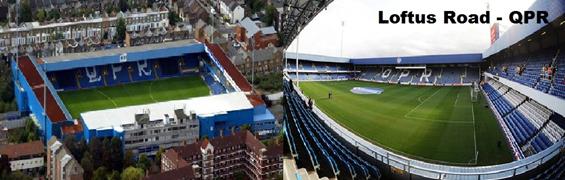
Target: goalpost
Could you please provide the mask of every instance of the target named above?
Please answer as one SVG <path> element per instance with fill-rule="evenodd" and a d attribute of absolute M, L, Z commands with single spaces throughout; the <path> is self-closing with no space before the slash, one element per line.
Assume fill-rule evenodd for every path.
<path fill-rule="evenodd" d="M 471 87 L 470 89 L 471 101 L 474 103 L 478 101 L 478 95 L 480 91 L 480 89 L 478 85 L 478 83 L 474 82 L 473 82 Z"/>

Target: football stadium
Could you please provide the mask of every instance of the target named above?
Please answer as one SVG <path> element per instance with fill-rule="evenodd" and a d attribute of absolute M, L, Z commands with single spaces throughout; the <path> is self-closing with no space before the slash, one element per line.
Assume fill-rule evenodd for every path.
<path fill-rule="evenodd" d="M 274 116 L 267 108 L 265 103 L 243 76 L 230 61 L 218 45 L 203 43 L 193 40 L 178 41 L 130 47 L 114 48 L 94 52 L 74 53 L 54 57 L 38 58 L 31 56 L 22 56 L 11 61 L 15 85 L 15 92 L 19 111 L 28 113 L 40 128 L 44 141 L 53 136 L 59 137 L 73 136 L 77 139 L 85 138 L 88 142 L 91 138 L 118 137 L 123 141 L 125 150 L 130 150 L 136 154 L 154 155 L 159 148 L 166 148 L 195 142 L 202 138 L 212 138 L 232 134 L 247 125 L 261 138 L 269 138 L 277 133 Z"/>
<path fill-rule="evenodd" d="M 389 57 L 349 58 L 302 53 L 288 48 L 285 55 L 284 91 L 285 97 L 285 152 L 295 163 L 297 171 L 293 175 L 300 179 L 309 179 L 313 176 L 342 179 L 504 179 L 508 178 L 531 179 L 559 179 L 565 177 L 565 5 L 563 1 L 538 1 L 533 2 L 529 10 L 548 10 L 551 22 L 547 24 L 529 24 L 512 26 L 481 53 L 441 54 Z"/>

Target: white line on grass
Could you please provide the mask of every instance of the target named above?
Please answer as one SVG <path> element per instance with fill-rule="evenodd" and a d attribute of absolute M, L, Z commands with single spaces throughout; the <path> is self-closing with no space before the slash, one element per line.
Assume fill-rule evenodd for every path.
<path fill-rule="evenodd" d="M 417 109 L 422 105 L 428 100 L 432 97 L 436 95 L 434 94 L 437 94 L 441 88 L 438 88 L 438 90 L 436 90 L 436 92 L 427 98 L 414 108 L 403 116 L 406 117 L 407 117 L 407 115 L 412 113 L 413 111 Z"/>
<path fill-rule="evenodd" d="M 405 115 L 404 117 L 408 119 L 413 119 L 425 121 L 432 122 L 444 123 L 449 124 L 471 124 L 474 122 L 462 121 L 454 121 L 450 120 L 432 119 L 424 118 L 411 116 L 409 115 Z"/>
<path fill-rule="evenodd" d="M 112 102 L 115 107 L 118 107 L 117 103 L 114 101 L 113 100 L 113 99 L 108 96 L 104 93 L 97 89 L 95 89 L 96 91 L 97 92 L 105 97 L 111 102 Z"/>
<path fill-rule="evenodd" d="M 149 90 L 150 92 L 149 93 L 150 97 L 153 101 L 158 102 L 158 101 L 154 99 L 156 98 L 154 98 L 152 93 L 152 89 L 153 83 L 156 81 L 151 81 L 150 85 L 149 86 Z"/>
<path fill-rule="evenodd" d="M 477 153 L 478 155 L 477 148 L 476 131 L 475 117 L 474 114 L 474 106 L 475 105 L 471 104 L 472 114 L 473 123 L 474 137 L 474 145 L 475 149 L 474 153 L 475 159 L 475 164 L 477 164 L 478 158 Z"/>
<path fill-rule="evenodd" d="M 456 99 L 453 106 L 456 107 L 457 106 L 457 102 L 459 98 L 459 92 L 456 97 Z"/>

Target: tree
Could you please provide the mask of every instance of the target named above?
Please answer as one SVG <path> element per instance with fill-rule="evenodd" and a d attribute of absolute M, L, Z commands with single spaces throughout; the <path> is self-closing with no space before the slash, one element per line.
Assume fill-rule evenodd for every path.
<path fill-rule="evenodd" d="M 134 166 L 135 164 L 134 156 L 132 152 L 133 151 L 128 150 L 128 152 L 127 150 L 124 156 L 124 160 L 123 167 L 125 167 Z"/>
<path fill-rule="evenodd" d="M 104 138 L 102 142 L 102 163 L 103 161 L 102 166 L 109 167 L 111 167 L 112 163 L 111 161 L 111 157 L 110 140 L 108 138 Z"/>
<path fill-rule="evenodd" d="M 93 169 L 94 171 L 94 166 L 92 161 L 92 157 L 88 151 L 84 153 L 83 157 L 80 162 L 81 166 L 84 170 L 84 175 L 85 179 L 92 177 Z"/>
<path fill-rule="evenodd" d="M 141 179 L 144 175 L 144 170 L 140 168 L 130 167 L 128 167 L 122 172 L 121 177 L 122 180 L 137 180 Z"/>
<path fill-rule="evenodd" d="M 107 178 L 107 169 L 103 166 L 102 166 L 98 168 L 94 171 L 92 178 L 92 180 L 106 180 Z"/>
<path fill-rule="evenodd" d="M 268 5 L 265 10 L 265 15 L 262 19 L 263 22 L 267 24 L 267 26 L 272 26 L 273 24 L 273 22 L 277 12 L 276 8 L 272 5 Z"/>
<path fill-rule="evenodd" d="M 108 180 L 119 180 L 121 179 L 121 175 L 119 171 L 114 170 L 114 171 L 111 172 L 113 173 L 108 174 L 107 177 Z"/>
<path fill-rule="evenodd" d="M 158 167 L 161 167 L 161 162 L 162 156 L 165 150 L 163 148 L 159 148 L 159 149 L 156 154 L 155 158 L 155 162 Z"/>
<path fill-rule="evenodd" d="M 113 170 L 122 170 L 123 166 L 123 159 L 122 142 L 119 138 L 115 137 L 114 136 L 111 140 L 110 145 L 110 152 L 111 166 L 108 166 Z"/>
<path fill-rule="evenodd" d="M 43 22 L 45 19 L 47 15 L 46 11 L 42 9 L 40 11 L 39 9 L 36 13 L 36 20 L 40 22 Z"/>
<path fill-rule="evenodd" d="M 102 165 L 103 155 L 102 144 L 99 139 L 94 137 L 94 138 L 91 139 L 89 144 L 88 147 L 90 155 L 92 155 L 93 169 L 95 169 L 101 166 Z"/>
<path fill-rule="evenodd" d="M 58 9 L 53 9 L 49 11 L 47 18 L 49 20 L 56 20 L 60 18 L 60 13 Z"/>
<path fill-rule="evenodd" d="M 177 13 L 173 11 L 169 11 L 168 15 L 169 25 L 174 26 L 176 26 L 177 23 L 181 21 L 181 19 Z"/>
<path fill-rule="evenodd" d="M 11 168 L 10 163 L 8 157 L 9 156 L 0 156 L 0 179 L 5 179 L 7 175 L 11 172 Z"/>
<path fill-rule="evenodd" d="M 254 13 L 258 12 L 262 10 L 264 6 L 264 4 L 263 0 L 249 0 L 248 5 L 249 3 L 250 8 L 252 11 L 252 13 Z"/>
<path fill-rule="evenodd" d="M 33 21 L 32 16 L 32 11 L 28 1 L 23 1 L 20 3 L 19 22 L 19 23 L 30 22 L 32 22 Z"/>
<path fill-rule="evenodd" d="M 249 124 L 245 124 L 240 127 L 240 131 L 250 131 L 251 130 L 251 126 Z"/>
<path fill-rule="evenodd" d="M 125 39 L 126 33 L 126 26 L 125 21 L 124 19 L 120 17 L 118 20 L 116 29 L 117 31 L 117 33 L 115 38 L 120 44 Z"/>
<path fill-rule="evenodd" d="M 126 12 L 129 8 L 129 6 L 127 0 L 120 0 L 118 4 L 119 8 L 122 12 Z"/>
<path fill-rule="evenodd" d="M 20 171 L 13 171 L 15 172 L 10 172 L 12 173 L 7 175 L 9 176 L 5 179 L 16 180 L 32 180 L 33 178 L 25 174 Z"/>
<path fill-rule="evenodd" d="M 138 167 L 136 168 L 140 168 L 144 170 L 148 170 L 151 166 L 151 161 L 145 154 L 141 154 L 139 158 L 138 162 L 136 166 Z"/>

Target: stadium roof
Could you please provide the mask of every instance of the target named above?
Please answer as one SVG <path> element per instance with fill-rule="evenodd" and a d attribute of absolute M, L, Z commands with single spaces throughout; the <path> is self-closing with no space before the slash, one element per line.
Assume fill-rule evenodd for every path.
<path fill-rule="evenodd" d="M 183 55 L 183 54 L 204 52 L 204 48 L 202 44 L 194 40 L 179 40 L 181 41 L 176 41 L 154 44 L 149 44 L 138 46 L 119 48 L 91 52 L 77 53 L 72 53 L 60 56 L 55 56 L 43 58 L 38 62 L 42 63 L 46 63 L 46 67 L 47 71 L 51 71 L 69 69 L 80 67 L 92 66 L 115 63 L 121 63 L 125 61 L 135 61 L 160 58 Z M 126 59 L 121 59 L 121 55 L 126 55 Z"/>
<path fill-rule="evenodd" d="M 357 65 L 376 65 L 383 64 L 381 65 L 394 64 L 434 64 L 463 63 L 477 63 L 482 62 L 482 54 L 479 53 L 475 54 L 457 54 L 435 55 L 414 56 L 404 57 L 391 57 L 375 58 L 371 58 L 351 59 L 351 63 Z"/>
<path fill-rule="evenodd" d="M 304 60 L 321 62 L 325 62 L 344 63 L 349 63 L 351 59 L 342 57 L 336 57 L 320 55 L 311 54 L 299 53 L 293 52 L 292 50 L 288 50 L 290 51 L 286 51 L 285 56 L 288 59 L 297 59 L 297 55 L 299 60 Z"/>
<path fill-rule="evenodd" d="M 149 112 L 149 121 L 163 120 L 166 114 L 170 117 L 174 117 L 176 109 L 184 109 L 186 115 L 193 111 L 198 116 L 204 117 L 227 113 L 227 112 L 253 108 L 243 92 L 235 92 L 226 94 L 193 98 L 182 100 L 178 100 L 155 103 L 151 104 L 131 106 L 119 108 L 95 111 L 87 112 L 81 114 L 82 120 L 88 129 L 108 129 L 121 130 L 123 124 L 135 124 L 136 120 L 135 114 L 140 114 L 145 112 Z"/>
<path fill-rule="evenodd" d="M 519 25 L 514 25 L 509 29 L 485 51 L 483 53 L 483 57 L 486 58 L 504 49 L 509 47 L 518 42 L 526 38 L 547 25 L 543 23 L 531 23 L 527 24 Z M 547 0 L 538 0 L 528 9 L 532 11 L 543 10 L 549 12 L 548 21 L 552 22 L 557 19 L 565 13 L 565 1 L 559 0 L 545 1 Z"/>

